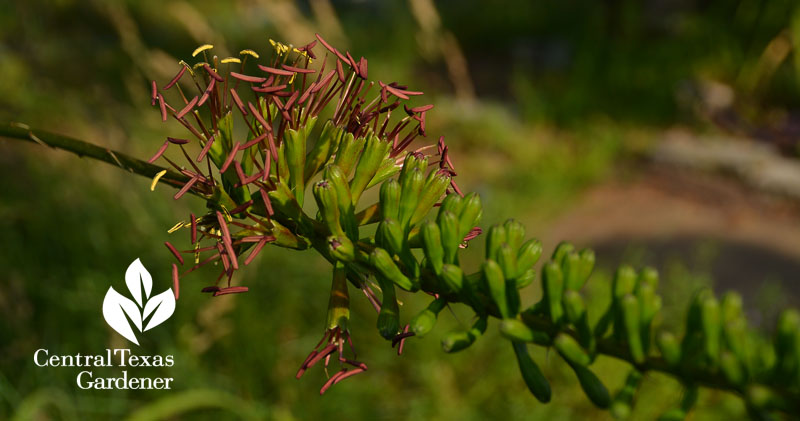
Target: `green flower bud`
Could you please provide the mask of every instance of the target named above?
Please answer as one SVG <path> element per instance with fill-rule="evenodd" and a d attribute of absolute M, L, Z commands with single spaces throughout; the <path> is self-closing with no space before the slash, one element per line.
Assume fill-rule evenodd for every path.
<path fill-rule="evenodd" d="M 557 324 L 561 322 L 563 315 L 563 310 L 561 301 L 563 289 L 563 278 L 561 270 L 556 262 L 552 261 L 545 264 L 543 271 L 543 281 L 544 299 L 547 304 L 549 315 L 552 321 Z"/>
<path fill-rule="evenodd" d="M 405 231 L 409 229 L 412 217 L 418 205 L 424 183 L 424 177 L 422 172 L 418 169 L 414 169 L 409 172 L 405 178 L 401 178 L 401 191 L 398 216 L 398 220 Z"/>
<path fill-rule="evenodd" d="M 594 353 L 596 345 L 595 337 L 589 324 L 587 312 L 581 295 L 577 291 L 568 290 L 564 292 L 562 301 L 567 320 L 574 325 L 577 331 L 580 344 L 592 354 Z"/>
<path fill-rule="evenodd" d="M 584 392 L 592 403 L 598 407 L 604 409 L 609 407 L 611 403 L 611 399 L 608 390 L 592 371 L 585 367 L 577 364 L 569 364 L 575 373 Z"/>
<path fill-rule="evenodd" d="M 632 357 L 635 362 L 640 364 L 644 362 L 645 356 L 640 330 L 641 323 L 640 308 L 638 300 L 632 294 L 627 294 L 620 300 L 620 309 L 624 326 L 625 337 L 628 343 L 629 349 Z"/>
<path fill-rule="evenodd" d="M 501 245 L 506 242 L 506 229 L 501 225 L 494 225 L 490 227 L 486 236 L 486 259 L 498 260 L 498 255 Z"/>
<path fill-rule="evenodd" d="M 631 408 L 635 394 L 641 382 L 643 376 L 637 369 L 631 369 L 623 386 L 614 398 L 611 407 L 611 413 L 614 418 L 619 419 L 626 419 L 630 416 Z"/>
<path fill-rule="evenodd" d="M 637 284 L 648 284 L 654 291 L 658 289 L 659 277 L 658 273 L 655 268 L 649 267 L 644 267 L 640 272 L 638 278 Z"/>
<path fill-rule="evenodd" d="M 518 221 L 512 218 L 507 220 L 506 220 L 503 226 L 506 232 L 506 243 L 516 252 L 522 244 L 524 240 L 525 236 L 525 229 L 523 225 Z"/>
<path fill-rule="evenodd" d="M 451 179 L 450 172 L 443 170 L 431 171 L 426 180 L 423 186 L 417 206 L 410 220 L 410 226 L 415 225 L 424 218 L 439 200 L 445 192 L 450 183 Z"/>
<path fill-rule="evenodd" d="M 512 283 L 518 274 L 516 257 L 517 257 L 516 249 L 512 249 L 509 245 L 504 243 L 500 247 L 498 254 L 498 262 L 502 270 L 504 276 L 506 280 Z"/>
<path fill-rule="evenodd" d="M 339 139 L 342 135 L 342 131 L 334 125 L 332 121 L 328 120 L 325 124 L 314 146 L 307 156 L 304 171 L 305 183 L 307 183 L 331 157 L 333 152 L 337 148 Z"/>
<path fill-rule="evenodd" d="M 520 247 L 517 258 L 518 272 L 524 273 L 530 270 L 538 261 L 542 253 L 542 244 L 539 240 L 531 239 L 526 242 Z"/>
<path fill-rule="evenodd" d="M 681 361 L 681 348 L 677 340 L 671 332 L 664 331 L 656 336 L 656 343 L 663 358 L 671 367 L 677 367 Z"/>
<path fill-rule="evenodd" d="M 442 267 L 442 274 L 441 278 L 450 290 L 455 293 L 460 293 L 463 287 L 464 279 L 463 273 L 460 267 L 455 265 L 449 264 L 444 264 Z"/>
<path fill-rule="evenodd" d="M 345 232 L 350 239 L 354 241 L 358 241 L 358 225 L 355 219 L 354 207 L 351 194 L 345 177 L 340 168 L 336 165 L 327 165 L 325 170 L 324 179 L 328 181 L 333 188 L 336 194 L 340 217 L 340 222 Z"/>
<path fill-rule="evenodd" d="M 533 269 L 529 269 L 517 278 L 515 282 L 517 289 L 521 289 L 529 285 L 534 281 L 536 277 L 536 273 Z"/>
<path fill-rule="evenodd" d="M 456 194 L 448 195 L 458 199 L 460 207 L 457 213 L 453 210 L 452 211 L 458 216 L 460 229 L 459 232 L 459 236 L 462 240 L 472 229 L 472 228 L 478 225 L 482 216 L 482 206 L 480 196 L 476 193 L 473 192 L 468 194 L 462 199 Z"/>
<path fill-rule="evenodd" d="M 345 237 L 345 233 L 340 224 L 340 215 L 338 199 L 335 190 L 329 181 L 323 180 L 314 185 L 313 192 L 319 208 L 320 216 L 332 234 Z"/>
<path fill-rule="evenodd" d="M 449 211 L 460 218 L 460 216 L 464 208 L 464 203 L 462 198 L 457 194 L 448 194 L 443 200 L 441 205 L 439 209 L 439 216 L 441 213 Z"/>
<path fill-rule="evenodd" d="M 409 323 L 410 331 L 414 332 L 416 336 L 423 336 L 432 330 L 437 320 L 437 317 L 440 311 L 447 305 L 447 301 L 441 298 L 432 301 L 427 307 L 413 318 Z"/>
<path fill-rule="evenodd" d="M 721 303 L 721 311 L 723 323 L 729 323 L 740 318 L 742 315 L 742 299 L 740 295 L 733 291 L 729 291 L 724 294 Z"/>
<path fill-rule="evenodd" d="M 566 255 L 563 262 L 563 266 L 565 281 L 565 288 L 573 290 L 580 290 L 588 280 L 593 270 L 595 262 L 595 253 L 590 249 L 585 249 L 578 253 L 570 253 Z"/>
<path fill-rule="evenodd" d="M 302 197 L 304 197 L 305 185 L 304 173 L 306 153 L 306 131 L 302 129 L 299 131 L 288 127 L 284 132 L 284 140 L 285 150 L 284 150 L 289 176 L 288 183 L 294 195 L 301 201 L 298 202 L 302 205 Z"/>
<path fill-rule="evenodd" d="M 380 235 L 382 241 L 378 244 L 393 254 L 402 254 L 404 247 L 404 237 L 402 229 L 397 221 L 390 219 L 384 219 L 379 225 L 377 231 Z"/>
<path fill-rule="evenodd" d="M 520 370 L 523 378 L 528 388 L 537 400 L 543 403 L 549 402 L 551 398 L 551 389 L 549 383 L 542 373 L 537 364 L 533 361 L 528 352 L 525 344 L 520 342 L 514 342 L 513 346 Z"/>
<path fill-rule="evenodd" d="M 719 305 L 716 299 L 712 296 L 708 296 L 702 303 L 701 312 L 701 316 L 704 344 L 704 350 L 707 357 L 712 365 L 716 366 L 719 357 L 720 349 L 720 337 L 721 329 Z"/>
<path fill-rule="evenodd" d="M 482 266 L 483 274 L 487 289 L 492 300 L 497 306 L 499 312 L 502 318 L 507 318 L 512 316 L 506 296 L 506 283 L 500 266 L 494 260 L 486 260 Z"/>
<path fill-rule="evenodd" d="M 416 291 L 419 287 L 401 272 L 387 252 L 380 247 L 376 247 L 370 255 L 370 263 L 387 279 L 393 282 L 402 289 L 409 291 Z"/>
<path fill-rule="evenodd" d="M 355 166 L 360 155 L 364 149 L 364 145 L 366 140 L 362 137 L 355 139 L 352 133 L 343 133 L 340 139 L 335 155 L 334 163 L 340 167 L 344 175 L 348 177 Z"/>
<path fill-rule="evenodd" d="M 386 157 L 387 158 L 390 147 L 390 142 L 381 141 L 379 137 L 373 134 L 367 140 L 362 154 L 356 166 L 355 173 L 350 185 L 350 189 L 352 194 L 353 204 L 357 203 L 363 191 L 375 175 Z"/>
<path fill-rule="evenodd" d="M 657 296 L 650 283 L 641 283 L 636 287 L 636 295 L 640 305 L 640 334 L 644 348 L 645 354 L 648 351 L 650 342 L 650 329 L 654 318 L 661 308 L 662 302 L 661 297 Z"/>
<path fill-rule="evenodd" d="M 385 339 L 390 340 L 394 338 L 400 330 L 399 317 L 399 307 L 397 302 L 394 284 L 383 276 L 378 275 L 377 278 L 383 294 L 381 306 L 377 321 L 377 328 L 381 336 Z M 377 247 L 376 250 L 382 250 Z"/>
<path fill-rule="evenodd" d="M 563 260 L 567 257 L 566 256 L 574 251 L 574 245 L 568 242 L 560 242 L 554 251 L 551 260 L 555 262 L 560 266 L 564 265 L 563 264 Z"/>
<path fill-rule="evenodd" d="M 557 335 L 553 344 L 556 349 L 563 358 L 573 364 L 583 366 L 588 366 L 591 362 L 591 358 L 572 336 L 569 335 L 562 332 Z"/>
<path fill-rule="evenodd" d="M 734 385 L 742 385 L 745 381 L 745 373 L 741 363 L 732 352 L 724 351 L 720 355 L 719 360 L 720 368 L 726 379 Z"/>
<path fill-rule="evenodd" d="M 332 236 L 328 237 L 328 252 L 336 259 L 343 262 L 350 262 L 355 260 L 355 249 L 353 244 L 345 235 L 340 235 L 338 236 Z"/>
<path fill-rule="evenodd" d="M 442 340 L 442 347 L 444 352 L 451 353 L 460 351 L 468 347 L 479 337 L 485 332 L 487 325 L 487 321 L 486 317 L 481 317 L 476 320 L 471 328 L 467 331 L 456 331 L 448 333 Z"/>
<path fill-rule="evenodd" d="M 380 191 L 380 206 L 381 214 L 383 219 L 391 219 L 398 220 L 398 212 L 400 200 L 400 185 L 396 180 L 392 179 L 382 183 Z"/>
<path fill-rule="evenodd" d="M 375 175 L 372 179 L 367 185 L 366 190 L 380 183 L 396 174 L 400 171 L 401 167 L 395 164 L 395 158 L 388 157 L 384 159 Z"/>
<path fill-rule="evenodd" d="M 438 225 L 430 220 L 421 225 L 421 232 L 423 243 L 423 249 L 428 265 L 434 272 L 437 276 L 441 276 L 443 261 L 444 263 L 444 251 L 442 247 L 441 237 Z"/>
<path fill-rule="evenodd" d="M 461 239 L 459 236 L 459 223 L 457 217 L 452 212 L 447 211 L 439 213 L 437 220 L 440 229 L 445 262 L 453 264 L 457 263 L 457 253 Z"/>
<path fill-rule="evenodd" d="M 501 334 L 511 341 L 524 342 L 534 342 L 534 331 L 521 321 L 517 319 L 505 319 L 500 322 L 499 329 Z"/>

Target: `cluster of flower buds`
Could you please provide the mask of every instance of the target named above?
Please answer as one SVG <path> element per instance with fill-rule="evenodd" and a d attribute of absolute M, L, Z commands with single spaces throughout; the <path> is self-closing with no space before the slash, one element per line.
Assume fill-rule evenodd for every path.
<path fill-rule="evenodd" d="M 619 268 L 613 281 L 607 311 L 593 324 L 581 293 L 593 270 L 596 257 L 591 250 L 576 251 L 569 243 L 560 244 L 541 270 L 542 301 L 525 308 L 518 290 L 535 283 L 534 267 L 543 252 L 539 240 L 526 240 L 524 226 L 513 220 L 491 227 L 485 235 L 486 255 L 478 273 L 464 274 L 458 251 L 480 234 L 481 200 L 475 192 L 464 196 L 453 180 L 456 173 L 442 138 L 430 145 L 419 145 L 431 105 L 397 108 L 420 93 L 396 83 L 369 82 L 367 60 L 338 51 L 318 36 L 318 40 L 296 49 L 273 41 L 276 53 L 263 65 L 257 52 L 244 49 L 237 58 L 209 56 L 213 46 L 202 46 L 194 52 L 197 64 L 183 63 L 178 75 L 161 89 L 152 84 L 152 106 L 158 105 L 163 119 L 174 118 L 194 136 L 189 139 L 168 138 L 150 162 L 161 158 L 190 179 L 174 197 L 190 193 L 207 199 L 208 212 L 177 224 L 171 231 L 188 228 L 192 247 L 181 251 L 170 243 L 165 244 L 183 266 L 185 255 L 194 256 L 194 265 L 181 273 L 177 264 L 172 268 L 176 294 L 180 277 L 210 263 L 223 265 L 216 283 L 202 290 L 219 295 L 248 291 L 246 287 L 229 285 L 235 270 L 250 263 L 267 244 L 301 250 L 313 248 L 333 265 L 327 323 L 323 338 L 302 363 L 297 378 L 323 359 L 326 368 L 335 354 L 342 369 L 328 378 L 320 392 L 368 368 L 356 358 L 349 329 L 350 287 L 361 291 L 377 311 L 377 331 L 401 352 L 407 338 L 429 334 L 444 306 L 466 304 L 476 315 L 469 329 L 447 333 L 441 342 L 446 353 L 465 349 L 486 331 L 490 316 L 500 320 L 499 330 L 511 342 L 525 383 L 536 398 L 545 403 L 551 399 L 550 385 L 528 353 L 528 343 L 554 348 L 573 370 L 589 399 L 600 408 L 612 407 L 620 417 L 629 412 L 644 371 L 659 370 L 673 374 L 687 385 L 686 399 L 671 415 L 684 414 L 691 408 L 698 384 L 740 392 L 753 411 L 797 410 L 796 392 L 800 385 L 800 317 L 794 311 L 782 316 L 774 345 L 750 332 L 741 310 L 741 299 L 728 293 L 720 305 L 709 291 L 699 293 L 691 304 L 685 335 L 680 343 L 670 332 L 655 333 L 661 307 L 656 271 Z M 634 367 L 626 383 L 614 399 L 589 367 L 600 353 L 626 360 Z M 404 324 L 395 290 L 424 291 L 434 298 L 427 307 Z M 164 155 L 169 147 L 178 148 L 190 167 L 180 166 Z M 379 186 L 378 203 L 360 205 L 364 191 Z M 317 41 L 326 49 L 314 68 Z M 362 226 L 377 224 L 373 235 L 363 235 Z M 308 189 L 317 207 L 304 203 Z M 174 107 L 165 99 L 167 92 L 180 103 Z M 353 357 L 346 357 L 345 341 Z M 154 188 L 163 172 L 152 181 Z M 438 207 L 435 217 L 425 220 Z"/>
<path fill-rule="evenodd" d="M 333 352 L 338 349 L 340 362 L 355 367 L 331 378 L 322 391 L 340 380 L 367 369 L 364 364 L 345 358 L 343 342 L 351 342 L 347 326 L 349 298 L 345 278 L 363 291 L 379 312 L 381 334 L 403 345 L 393 287 L 356 260 L 367 252 L 376 251 L 368 260 L 395 276 L 399 273 L 384 249 L 364 250 L 365 243 L 359 236 L 359 226 L 374 222 L 377 204 L 355 213 L 362 193 L 401 172 L 403 210 L 394 219 L 406 230 L 418 223 L 446 192 L 460 191 L 452 178 L 455 174 L 443 137 L 434 145 L 415 145 L 426 133 L 426 114 L 433 105 L 409 106 L 407 101 L 422 94 L 397 83 L 369 82 L 367 59 L 356 59 L 348 52 L 342 53 L 318 36 L 318 40 L 298 48 L 271 41 L 274 51 L 264 63 L 254 50 L 244 50 L 236 57 L 221 58 L 213 55 L 213 45 L 202 45 L 192 55 L 196 63 L 181 62 L 180 72 L 160 89 L 155 80 L 151 86 L 151 105 L 158 107 L 163 121 L 174 118 L 192 134 L 186 139 L 168 137 L 150 161 L 161 159 L 189 179 L 175 195 L 175 200 L 190 192 L 207 200 L 208 211 L 200 217 L 192 214 L 169 231 L 189 229 L 191 246 L 182 251 L 168 241 L 165 245 L 179 262 L 172 266 L 176 297 L 181 277 L 209 264 L 223 264 L 215 283 L 202 289 L 216 296 L 249 291 L 247 287 L 230 285 L 236 270 L 251 263 L 267 244 L 301 250 L 311 247 L 336 264 L 329 309 L 331 316 L 322 342 L 303 364 L 298 376 L 324 357 L 326 367 Z M 309 186 L 317 202 L 317 217 L 309 216 L 304 199 Z M 179 165 L 165 153 L 171 148 L 178 148 L 187 165 Z M 435 156 L 437 164 L 426 179 L 429 156 Z M 178 268 L 186 263 L 185 255 L 193 256 L 194 264 L 182 271 Z M 414 171 L 401 170 L 409 159 L 417 163 Z M 380 303 L 371 285 L 381 284 L 382 299 Z M 324 56 L 319 58 L 314 50 L 318 43 L 324 47 Z M 152 185 L 153 190 L 166 170 L 157 174 Z M 414 259 L 404 244 L 406 263 Z M 328 120 L 317 125 L 322 114 Z"/>

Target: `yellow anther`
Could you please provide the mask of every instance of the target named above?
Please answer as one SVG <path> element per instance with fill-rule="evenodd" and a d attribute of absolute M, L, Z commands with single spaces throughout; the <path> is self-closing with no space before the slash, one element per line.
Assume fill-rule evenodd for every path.
<path fill-rule="evenodd" d="M 290 47 L 283 43 L 274 41 L 273 39 L 269 39 L 270 44 L 272 45 L 278 55 L 282 55 L 286 53 L 290 50 Z"/>
<path fill-rule="evenodd" d="M 193 69 L 196 69 L 203 66 L 208 63 L 204 62 L 198 62 L 200 63 L 196 63 L 193 67 Z"/>
<path fill-rule="evenodd" d="M 240 51 L 239 55 L 244 55 L 246 54 L 252 56 L 257 59 L 259 58 L 259 55 L 254 51 L 250 49 L 247 49 Z"/>
<path fill-rule="evenodd" d="M 219 205 L 221 206 L 224 213 L 228 222 L 232 222 L 232 218 L 229 212 L 225 206 L 223 205 Z"/>
<path fill-rule="evenodd" d="M 151 191 L 154 191 L 157 184 L 161 177 L 165 175 L 168 171 L 166 169 L 157 173 L 152 180 L 152 182 L 150 188 Z"/>
<path fill-rule="evenodd" d="M 193 53 L 192 52 L 192 57 L 194 57 L 198 55 L 200 53 L 206 50 L 212 49 L 214 46 L 210 44 L 204 44 L 195 49 Z"/>
<path fill-rule="evenodd" d="M 192 68 L 189 64 L 182 60 L 178 63 L 184 66 L 190 72 L 191 76 L 194 76 L 194 73 Z"/>
<path fill-rule="evenodd" d="M 227 57 L 229 58 L 222 59 L 221 62 L 222 64 L 233 63 L 241 63 L 241 61 L 239 58 L 231 57 Z"/>
<path fill-rule="evenodd" d="M 170 233 L 170 234 L 178 230 L 183 227 L 186 223 L 185 221 L 181 221 L 179 222 L 167 231 Z"/>

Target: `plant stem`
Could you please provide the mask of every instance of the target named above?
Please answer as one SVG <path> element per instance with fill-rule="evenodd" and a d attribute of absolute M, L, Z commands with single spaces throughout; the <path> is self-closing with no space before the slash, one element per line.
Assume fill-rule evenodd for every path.
<path fill-rule="evenodd" d="M 0 137 L 31 142 L 74 153 L 80 157 L 87 157 L 105 162 L 135 174 L 151 178 L 161 171 L 166 170 L 166 174 L 159 180 L 175 187 L 179 188 L 189 181 L 189 177 L 173 170 L 164 168 L 113 150 L 105 148 L 83 141 L 69 137 L 37 129 L 33 129 L 24 124 L 18 123 L 0 124 Z M 189 192 L 193 194 L 202 195 L 190 188 Z"/>
<path fill-rule="evenodd" d="M 121 153 L 80 140 L 40 130 L 34 130 L 23 124 L 18 123 L 0 124 L 0 137 L 31 142 L 74 153 L 80 157 L 87 157 L 108 163 L 135 174 L 151 178 L 166 168 L 161 167 Z M 661 357 L 650 357 L 640 364 L 635 363 L 628 350 L 612 340 L 600 338 L 597 344 L 598 353 L 624 361 L 642 371 L 655 371 L 662 372 L 689 384 L 695 384 L 743 395 L 746 391 L 728 381 L 716 370 L 693 368 L 689 371 L 680 367 L 670 367 Z M 552 337 L 562 331 L 577 338 L 577 334 L 529 311 L 521 313 L 521 320 L 532 329 L 548 333 Z M 780 409 L 789 412 L 800 410 L 800 395 L 794 390 L 787 390 L 764 383 L 753 382 L 749 384 L 761 384 L 777 393 L 785 402 Z M 303 234 L 308 235 L 314 249 L 333 264 L 336 260 L 327 252 L 326 233 L 314 229 L 305 229 Z M 176 187 L 184 185 L 190 178 L 182 174 L 169 169 L 161 179 Z M 291 219 L 288 215 L 284 215 L 276 210 L 274 218 L 282 223 L 290 223 Z M 377 209 L 368 208 L 368 212 L 364 213 L 362 220 L 370 219 Z M 426 292 L 444 294 L 443 291 L 426 290 Z M 201 193 L 190 190 L 191 193 L 204 197 Z M 358 279 L 351 278 L 351 281 L 358 285 Z M 546 346 L 550 344 L 539 344 Z"/>

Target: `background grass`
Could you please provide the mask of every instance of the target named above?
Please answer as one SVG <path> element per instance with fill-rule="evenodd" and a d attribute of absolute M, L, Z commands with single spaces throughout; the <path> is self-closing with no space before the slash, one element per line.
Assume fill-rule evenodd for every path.
<path fill-rule="evenodd" d="M 778 37 L 795 35 L 800 8 L 791 0 L 596 2 L 487 2 L 269 1 L 111 1 L 35 0 L 0 3 L 0 118 L 75 136 L 140 157 L 149 157 L 167 135 L 182 133 L 176 125 L 161 125 L 158 112 L 149 107 L 148 79 L 167 81 L 198 44 L 212 42 L 220 49 L 269 51 L 268 37 L 302 44 L 297 37 L 318 31 L 369 60 L 371 77 L 408 82 L 426 92 L 436 107 L 428 119 L 428 133 L 448 135 L 463 188 L 480 192 L 485 206 L 483 226 L 514 216 L 524 221 L 534 237 L 571 204 L 582 190 L 617 174 L 665 128 L 678 123 L 699 131 L 711 130 L 684 99 L 706 80 L 730 85 L 740 94 L 736 104 L 749 121 L 762 122 L 789 113 L 800 101 L 799 71 L 789 54 L 770 71 L 767 46 Z M 533 354 L 553 384 L 553 402 L 542 406 L 526 391 L 507 342 L 499 340 L 494 325 L 472 348 L 452 356 L 440 352 L 439 335 L 470 321 L 463 309 L 443 313 L 437 329 L 423 340 L 410 339 L 401 358 L 376 334 L 374 311 L 354 293 L 352 332 L 360 358 L 371 370 L 318 396 L 326 377 L 316 368 L 297 381 L 292 376 L 322 333 L 329 286 L 329 266 L 316 255 L 271 248 L 235 280 L 250 287 L 249 294 L 213 298 L 197 293 L 216 276 L 210 269 L 186 277 L 174 317 L 142 338 L 141 354 L 174 354 L 175 367 L 136 370 L 136 375 L 175 377 L 173 391 L 82 391 L 74 384 L 78 368 L 40 368 L 33 364 L 33 351 L 44 347 L 54 354 L 97 353 L 130 345 L 110 330 L 99 314 L 107 287 L 124 290 L 124 268 L 138 256 L 153 275 L 156 292 L 169 287 L 170 256 L 161 243 L 189 244 L 186 230 L 167 235 L 167 228 L 205 205 L 194 197 L 175 202 L 168 188 L 149 192 L 149 181 L 104 165 L 36 146 L 1 141 L 0 158 L 0 418 L 37 419 L 185 418 L 358 419 L 608 419 L 609 415 L 592 407 L 563 362 L 539 348 Z M 676 325 L 692 289 L 712 283 L 701 253 L 697 260 L 663 267 L 668 324 Z M 670 377 L 647 375 L 633 419 L 651 419 L 680 402 L 680 388 Z M 728 394 L 703 390 L 694 419 L 736 419 L 744 416 L 743 403 Z M 449 33 L 457 41 L 468 65 L 473 97 L 452 76 L 437 43 Z M 621 363 L 601 358 L 594 367 L 614 392 L 627 375 Z M 602 297 L 612 269 L 607 263 L 596 272 L 587 294 Z M 410 317 L 427 303 L 422 297 L 402 296 L 404 317 Z M 95 376 L 118 376 L 118 369 L 96 369 Z M 483 250 L 478 243 L 467 251 L 466 261 Z M 336 15 L 319 11 L 328 4 Z"/>

